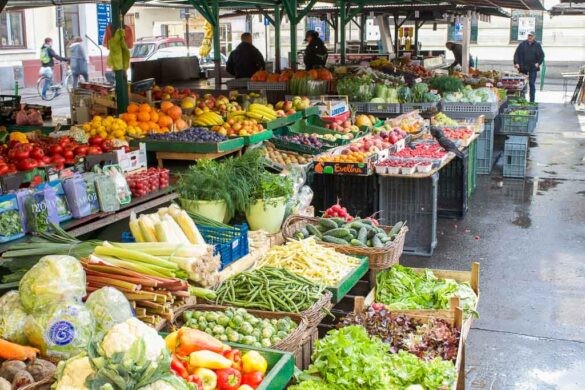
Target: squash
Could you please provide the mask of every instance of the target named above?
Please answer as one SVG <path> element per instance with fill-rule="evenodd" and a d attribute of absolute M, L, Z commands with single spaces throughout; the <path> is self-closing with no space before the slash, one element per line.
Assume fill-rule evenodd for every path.
<path fill-rule="evenodd" d="M 329 81 L 333 79 L 333 76 L 331 72 L 327 69 L 323 68 L 324 69 L 319 70 L 319 75 L 318 77 L 320 80 Z"/>

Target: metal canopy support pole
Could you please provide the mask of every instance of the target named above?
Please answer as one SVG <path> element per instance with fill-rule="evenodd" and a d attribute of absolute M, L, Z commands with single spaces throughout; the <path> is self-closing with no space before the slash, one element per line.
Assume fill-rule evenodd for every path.
<path fill-rule="evenodd" d="M 471 33 L 470 35 L 471 23 L 471 11 L 467 11 L 467 15 L 463 19 L 463 25 L 462 60 L 462 69 L 464 73 L 469 73 L 469 51 L 470 39 Z"/>
<path fill-rule="evenodd" d="M 1 13 L 4 9 L 6 5 L 8 0 L 0 0 L 0 11 Z"/>
<path fill-rule="evenodd" d="M 212 25 L 213 27 L 213 45 L 214 53 L 215 75 L 215 88 L 218 89 L 220 88 L 222 79 L 221 74 L 221 69 L 220 36 L 219 13 L 219 0 L 212 0 L 212 7 L 211 14 L 213 21 Z"/>
<path fill-rule="evenodd" d="M 118 113 L 122 113 L 126 112 L 129 101 L 128 83 L 126 70 L 115 70 L 115 86 L 117 105 Z M 126 11 L 131 7 L 127 5 L 130 2 L 122 2 L 122 0 L 111 0 L 112 24 L 112 31 L 114 32 L 124 27 L 123 21 L 124 15 L 123 11 L 126 7 Z"/>
<path fill-rule="evenodd" d="M 339 1 L 340 18 L 339 22 L 340 32 L 340 63 L 345 66 L 346 58 L 346 26 L 348 21 L 346 4 L 344 0 Z"/>
<path fill-rule="evenodd" d="M 367 19 L 366 15 L 362 12 L 360 19 L 360 51 L 361 53 L 365 52 L 366 42 L 366 29 Z"/>
<path fill-rule="evenodd" d="M 392 49 L 392 43 L 391 39 L 389 23 L 389 19 L 387 15 L 377 15 L 377 21 L 380 31 L 380 41 L 381 39 L 383 49 L 385 53 L 391 53 Z"/>
<path fill-rule="evenodd" d="M 275 72 L 279 73 L 281 70 L 281 61 L 280 63 L 281 57 L 281 11 L 278 5 L 274 9 L 274 15 L 273 22 L 275 34 L 275 58 L 274 60 Z"/>
<path fill-rule="evenodd" d="M 395 38 L 395 53 L 397 58 L 399 54 L 400 45 L 400 41 L 398 32 L 400 27 L 402 27 L 404 24 L 409 18 L 410 14 L 407 14 L 402 22 L 398 22 L 399 15 L 398 14 L 394 14 L 395 35 L 394 40 Z"/>
<path fill-rule="evenodd" d="M 420 22 L 416 22 L 415 20 L 414 43 L 414 55 L 415 57 L 418 56 L 419 49 L 418 38 L 419 29 L 425 24 L 425 21 L 424 20 Z"/>
<path fill-rule="evenodd" d="M 298 22 L 297 9 L 297 0 L 283 0 L 283 4 L 287 13 L 290 25 L 290 54 L 289 58 L 290 62 L 290 66 L 293 70 L 297 70 L 297 26 Z"/>

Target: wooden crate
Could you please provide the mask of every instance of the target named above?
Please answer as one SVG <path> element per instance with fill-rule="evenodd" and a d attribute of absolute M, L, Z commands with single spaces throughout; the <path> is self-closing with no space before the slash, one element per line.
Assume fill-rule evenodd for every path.
<path fill-rule="evenodd" d="M 479 262 L 472 262 L 470 271 L 459 271 L 435 269 L 430 269 L 438 279 L 453 279 L 459 282 L 465 282 L 469 283 L 474 292 L 477 294 L 479 303 L 480 292 L 479 285 Z M 410 310 L 400 311 L 406 314 L 436 316 L 454 316 L 454 309 L 460 305 L 458 299 L 451 299 L 451 308 L 447 310 L 432 309 Z M 474 319 L 472 316 L 464 320 L 462 327 L 462 338 L 466 339 Z M 368 306 L 375 302 L 375 286 L 366 296 L 364 304 Z M 411 268 L 418 273 L 423 273 L 427 269 L 421 268 Z M 477 310 L 477 306 L 473 309 Z"/>
<path fill-rule="evenodd" d="M 299 369 L 304 370 L 308 368 L 311 362 L 311 356 L 314 349 L 315 343 L 318 339 L 318 327 L 312 327 L 305 330 L 305 335 L 303 340 L 296 351 L 294 352 L 295 364 Z"/>

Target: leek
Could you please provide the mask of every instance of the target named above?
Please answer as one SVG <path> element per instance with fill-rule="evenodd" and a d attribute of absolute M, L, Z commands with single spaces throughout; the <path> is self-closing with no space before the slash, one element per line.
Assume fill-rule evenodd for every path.
<path fill-rule="evenodd" d="M 172 270 L 175 270 L 179 267 L 173 263 L 148 254 L 138 251 L 120 248 L 112 246 L 97 246 L 94 251 L 94 254 L 99 255 L 110 256 L 117 257 L 124 260 L 133 260 L 137 262 L 145 263 Z"/>
<path fill-rule="evenodd" d="M 207 252 L 207 247 L 204 245 L 181 245 L 166 243 L 111 243 L 107 243 L 116 247 L 142 252 L 154 256 L 166 256 L 195 257 L 199 257 L 204 256 Z"/>

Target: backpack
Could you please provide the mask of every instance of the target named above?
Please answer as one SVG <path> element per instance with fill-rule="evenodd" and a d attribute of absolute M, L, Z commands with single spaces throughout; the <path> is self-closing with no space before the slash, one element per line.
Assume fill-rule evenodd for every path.
<path fill-rule="evenodd" d="M 51 58 L 49 54 L 49 48 L 45 46 L 42 46 L 40 53 L 40 60 L 42 64 L 46 64 L 50 62 Z"/>

